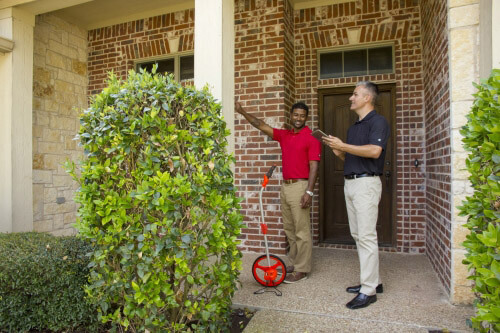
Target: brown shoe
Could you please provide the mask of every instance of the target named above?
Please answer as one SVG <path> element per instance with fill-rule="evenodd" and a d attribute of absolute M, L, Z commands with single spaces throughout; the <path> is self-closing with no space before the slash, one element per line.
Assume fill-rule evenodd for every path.
<path fill-rule="evenodd" d="M 294 266 L 292 265 L 288 266 L 286 266 L 286 270 L 287 274 L 293 273 L 294 271 Z"/>
<path fill-rule="evenodd" d="M 301 272 L 294 272 L 292 273 L 287 275 L 284 281 L 283 282 L 289 284 L 299 282 L 299 281 L 307 279 L 307 273 Z"/>

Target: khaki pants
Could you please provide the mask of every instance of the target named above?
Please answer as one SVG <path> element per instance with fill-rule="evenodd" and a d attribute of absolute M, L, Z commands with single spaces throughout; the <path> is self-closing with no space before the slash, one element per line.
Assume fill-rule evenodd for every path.
<path fill-rule="evenodd" d="M 378 244 L 376 226 L 378 214 L 378 207 L 381 196 L 382 188 L 380 177 L 365 177 L 349 180 L 345 179 L 344 191 L 351 235 L 354 239 L 356 243 L 360 265 L 360 278 L 361 290 L 359 292 L 370 296 L 376 293 L 375 287 L 380 283 L 379 270 Z"/>
<path fill-rule="evenodd" d="M 301 180 L 291 184 L 283 184 L 281 188 L 281 208 L 283 219 L 284 230 L 288 239 L 290 249 L 288 254 L 288 258 L 295 271 L 309 273 L 311 269 L 312 245 L 312 241 L 310 227 L 310 208 L 301 208 L 300 202 L 307 188 L 308 180 Z"/>

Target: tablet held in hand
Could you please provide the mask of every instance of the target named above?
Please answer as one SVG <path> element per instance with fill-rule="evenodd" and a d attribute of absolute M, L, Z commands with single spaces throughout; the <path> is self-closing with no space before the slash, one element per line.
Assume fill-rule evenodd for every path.
<path fill-rule="evenodd" d="M 323 136 L 324 137 L 328 137 L 328 135 L 324 133 L 324 132 L 319 129 L 314 130 L 311 134 L 313 136 L 314 136 L 317 140 L 322 141 Z"/>

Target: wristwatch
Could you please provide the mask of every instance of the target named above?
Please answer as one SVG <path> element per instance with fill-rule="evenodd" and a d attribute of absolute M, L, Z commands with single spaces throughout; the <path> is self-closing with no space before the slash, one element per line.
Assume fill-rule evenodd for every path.
<path fill-rule="evenodd" d="M 305 193 L 306 193 L 310 196 L 312 197 L 313 196 L 313 192 L 308 190 L 306 190 Z"/>

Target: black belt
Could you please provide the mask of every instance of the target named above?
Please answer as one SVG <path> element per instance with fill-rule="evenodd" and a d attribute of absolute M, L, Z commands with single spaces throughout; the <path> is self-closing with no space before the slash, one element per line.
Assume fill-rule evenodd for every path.
<path fill-rule="evenodd" d="M 381 175 L 370 173 L 363 173 L 361 174 L 357 174 L 345 175 L 344 178 L 347 179 L 353 179 L 365 177 L 372 177 L 379 176 Z"/>

